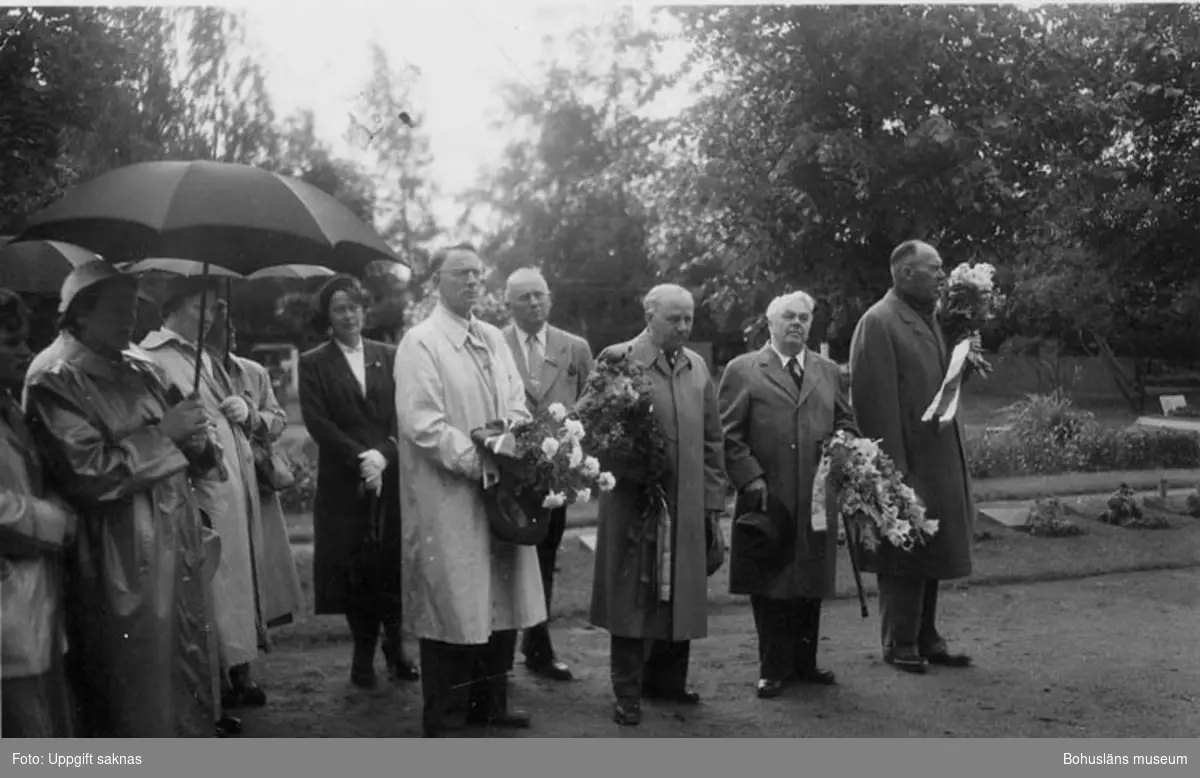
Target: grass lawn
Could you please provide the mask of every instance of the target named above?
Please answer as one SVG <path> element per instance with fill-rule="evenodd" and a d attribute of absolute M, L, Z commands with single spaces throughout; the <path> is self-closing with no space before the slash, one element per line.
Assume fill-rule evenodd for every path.
<path fill-rule="evenodd" d="M 969 579 L 948 584 L 958 588 L 1077 578 L 1110 573 L 1200 566 L 1200 519 L 1169 513 L 1171 528 L 1159 530 L 1132 530 L 1109 526 L 1095 519 L 1104 509 L 1104 498 L 1064 498 L 1063 503 L 1072 513 L 1070 519 L 1085 529 L 1085 535 L 1066 538 L 1035 538 L 1015 531 L 980 524 L 991 535 L 975 542 L 974 575 Z M 590 601 L 594 556 L 576 537 L 567 537 L 560 550 L 552 612 L 558 619 L 586 617 Z M 305 623 L 282 628 L 277 634 L 281 640 L 348 640 L 348 632 L 341 617 L 309 617 Z M 728 564 L 709 580 L 709 602 L 718 606 L 747 603 L 747 598 L 728 594 Z M 854 579 L 847 555 L 838 552 L 837 598 L 856 598 Z M 306 593 L 311 585 L 311 545 L 296 548 L 296 560 Z M 863 575 L 862 580 L 870 611 L 876 612 L 874 575 Z"/>

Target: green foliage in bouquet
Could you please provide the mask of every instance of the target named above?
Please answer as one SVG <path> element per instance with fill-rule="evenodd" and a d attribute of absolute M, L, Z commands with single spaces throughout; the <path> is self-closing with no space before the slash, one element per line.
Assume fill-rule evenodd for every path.
<path fill-rule="evenodd" d="M 623 354 L 599 360 L 589 378 L 587 390 L 577 406 L 574 415 L 586 428 L 584 443 L 588 451 L 594 451 L 606 468 L 634 476 L 637 481 L 650 487 L 664 486 L 669 472 L 665 439 L 655 417 L 649 379 L 643 368 Z"/>

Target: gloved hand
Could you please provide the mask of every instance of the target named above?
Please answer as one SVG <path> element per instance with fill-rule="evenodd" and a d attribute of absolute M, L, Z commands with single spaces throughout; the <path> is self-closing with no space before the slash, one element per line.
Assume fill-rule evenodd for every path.
<path fill-rule="evenodd" d="M 377 450 L 372 449 L 359 455 L 360 463 L 360 475 L 365 480 L 378 479 L 387 467 L 387 461 L 383 454 Z"/>
<path fill-rule="evenodd" d="M 241 397 L 235 395 L 227 398 L 220 404 L 219 409 L 232 424 L 241 424 L 249 417 L 249 407 L 247 402 Z"/>

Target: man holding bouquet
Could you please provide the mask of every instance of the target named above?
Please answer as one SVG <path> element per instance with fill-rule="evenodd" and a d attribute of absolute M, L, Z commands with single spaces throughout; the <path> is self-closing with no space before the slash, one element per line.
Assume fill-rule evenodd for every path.
<path fill-rule="evenodd" d="M 463 245 L 436 253 L 431 264 L 440 299 L 428 318 L 411 328 L 400 341 L 395 364 L 396 400 L 399 434 L 402 531 L 403 611 L 405 624 L 420 641 L 425 736 L 433 737 L 471 723 L 512 729 L 530 726 L 529 715 L 508 708 L 508 676 L 513 664 L 516 631 L 545 622 L 546 612 L 536 548 L 503 542 L 491 533 L 483 488 L 499 477 L 470 436 L 490 422 L 522 422 L 530 419 L 520 372 L 500 330 L 476 318 L 472 312 L 483 286 L 484 266 L 473 248 Z"/>
<path fill-rule="evenodd" d="M 968 655 L 951 652 L 935 626 L 939 581 L 969 577 L 974 529 L 974 512 L 959 422 L 921 421 L 922 416 L 941 386 L 950 360 L 936 310 L 940 288 L 944 278 L 943 261 L 934 247 L 916 239 L 900 244 L 891 254 L 892 289 L 862 316 L 853 334 L 850 359 L 852 404 L 863 436 L 876 440 L 926 507 L 928 517 L 940 521 L 937 535 L 907 551 L 886 543 L 880 544 L 874 571 L 878 578 L 884 660 L 902 671 L 924 674 L 930 664 L 962 668 L 971 664 Z"/>
<path fill-rule="evenodd" d="M 806 348 L 814 310 L 814 299 L 800 290 L 774 299 L 766 309 L 770 340 L 761 350 L 736 357 L 726 367 L 720 382 L 719 397 L 725 434 L 725 467 L 739 493 L 737 516 L 732 535 L 730 589 L 734 594 L 749 594 L 759 640 L 760 674 L 756 692 L 761 699 L 779 696 L 788 681 L 829 685 L 835 683 L 834 673 L 817 668 L 821 600 L 834 594 L 837 545 L 837 512 L 814 503 L 814 482 L 822 456 L 822 443 L 838 430 L 857 433 L 838 365 Z M 768 560 L 743 551 L 756 534 L 767 534 L 775 551 Z M 765 533 L 740 517 L 755 513 L 769 524 Z"/>
<path fill-rule="evenodd" d="M 599 458 L 617 478 L 615 489 L 601 496 L 590 621 L 611 634 L 611 680 L 616 699 L 614 721 L 625 726 L 640 724 L 642 696 L 688 705 L 698 704 L 700 696 L 687 688 L 690 641 L 707 635 L 707 578 L 713 569 L 708 559 L 714 532 L 721 532 L 717 521 L 725 506 L 723 437 L 713 381 L 703 357 L 684 347 L 692 328 L 694 304 L 690 291 L 669 283 L 652 288 L 643 300 L 647 328 L 633 340 L 606 348 L 598 362 L 626 359 L 644 373 L 651 402 L 649 423 L 662 432 L 664 471 L 661 479 L 648 474 L 645 461 L 630 458 L 620 461 L 602 450 Z M 661 501 L 651 498 L 650 483 L 661 484 Z M 588 402 L 592 389 L 580 402 Z"/>
<path fill-rule="evenodd" d="M 514 322 L 503 329 L 505 338 L 521 372 L 529 410 L 535 416 L 557 402 L 570 412 L 586 387 L 593 360 L 589 343 L 582 338 L 548 324 L 552 301 L 547 282 L 538 269 L 526 267 L 513 272 L 506 282 L 506 302 Z M 547 621 L 525 632 L 522 647 L 527 668 L 534 673 L 553 680 L 567 681 L 573 678 L 569 667 L 555 656 Z M 547 537 L 537 548 L 547 612 L 549 613 L 557 554 L 566 526 L 566 506 L 552 510 Z"/>

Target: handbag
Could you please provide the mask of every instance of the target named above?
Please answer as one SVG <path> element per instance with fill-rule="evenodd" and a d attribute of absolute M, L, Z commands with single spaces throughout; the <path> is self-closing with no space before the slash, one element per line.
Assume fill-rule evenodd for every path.
<path fill-rule="evenodd" d="M 291 463 L 287 456 L 275 448 L 270 441 L 256 437 L 250 441 L 254 458 L 256 472 L 260 488 L 268 491 L 277 492 L 285 491 L 295 483 L 295 477 Z"/>

